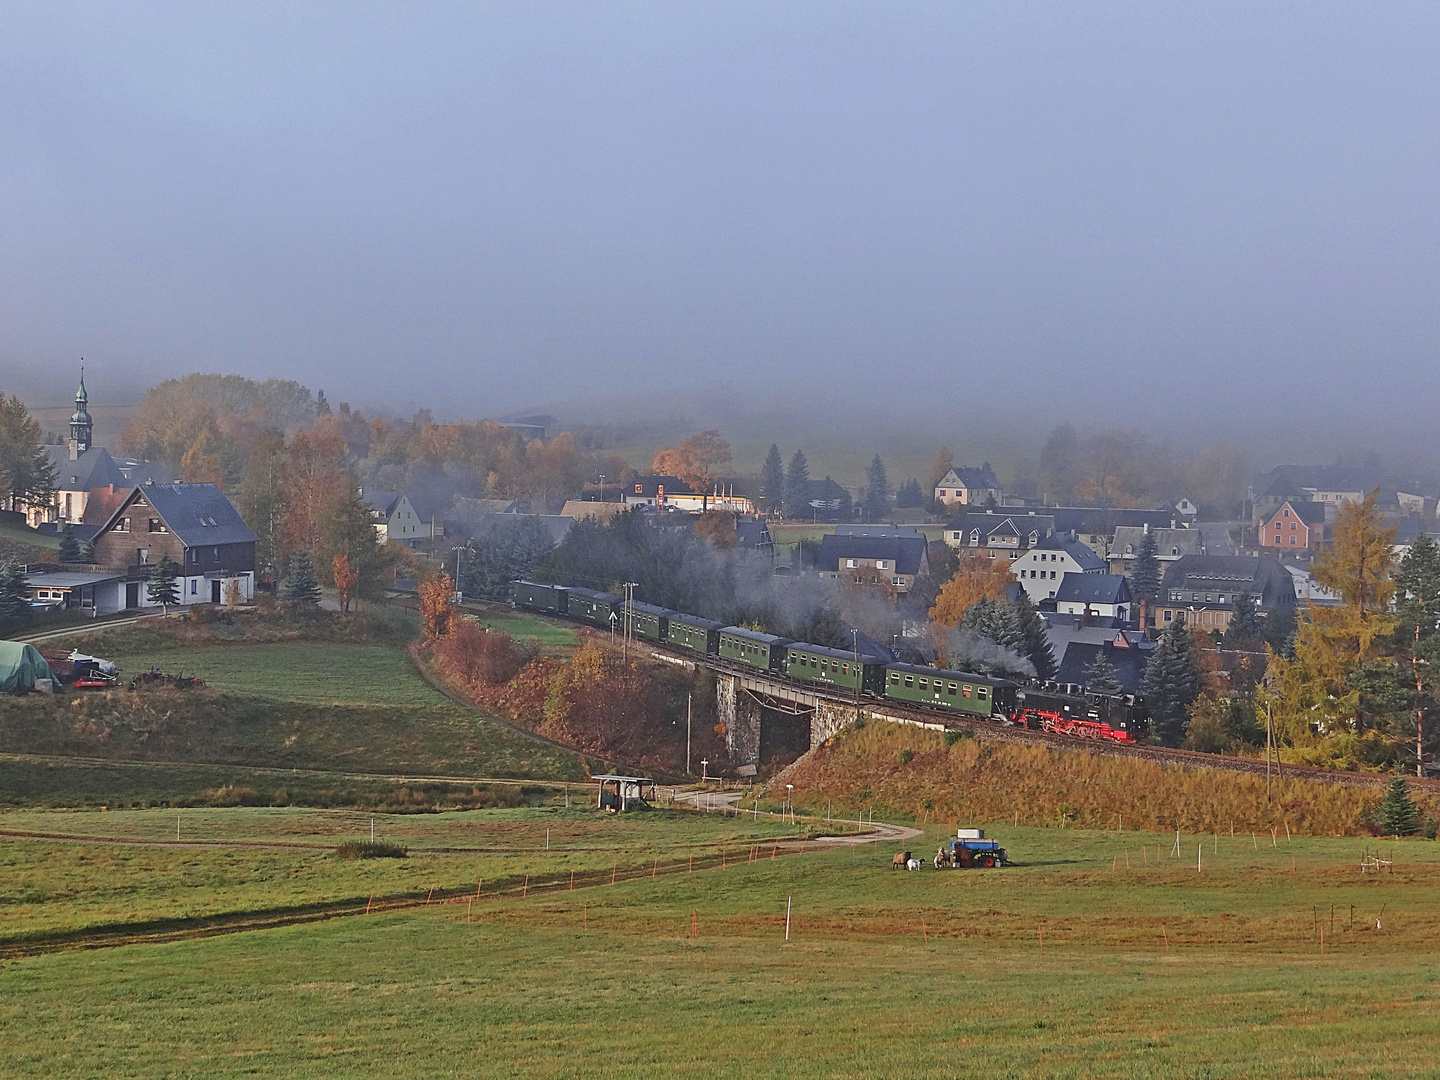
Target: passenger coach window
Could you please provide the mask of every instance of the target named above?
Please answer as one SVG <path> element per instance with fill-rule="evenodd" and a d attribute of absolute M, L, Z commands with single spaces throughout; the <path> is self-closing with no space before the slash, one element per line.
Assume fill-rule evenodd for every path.
<path fill-rule="evenodd" d="M 957 684 L 953 683 L 949 683 L 947 687 L 947 691 L 949 696 L 955 696 L 957 691 Z"/>
<path fill-rule="evenodd" d="M 964 685 L 962 689 L 962 693 L 965 698 L 970 698 L 972 695 L 972 687 L 968 685 Z"/>
<path fill-rule="evenodd" d="M 914 685 L 914 676 L 907 674 L 905 677 L 905 684 L 908 688 Z"/>
<path fill-rule="evenodd" d="M 986 700 L 988 689 L 984 686 L 977 688 L 977 698 L 981 700 Z"/>

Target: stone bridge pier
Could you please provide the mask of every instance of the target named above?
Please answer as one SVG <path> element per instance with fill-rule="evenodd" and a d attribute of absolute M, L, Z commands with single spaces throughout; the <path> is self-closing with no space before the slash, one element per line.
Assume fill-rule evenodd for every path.
<path fill-rule="evenodd" d="M 717 674 L 717 711 L 719 719 L 726 727 L 726 746 L 733 768 L 752 766 L 758 768 L 760 759 L 762 709 L 759 703 L 742 688 L 740 677 Z"/>

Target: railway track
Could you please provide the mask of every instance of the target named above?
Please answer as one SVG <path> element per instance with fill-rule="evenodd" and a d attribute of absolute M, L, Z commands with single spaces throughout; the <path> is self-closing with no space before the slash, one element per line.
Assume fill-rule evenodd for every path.
<path fill-rule="evenodd" d="M 959 716 L 949 710 L 934 710 L 868 697 L 859 698 L 860 707 L 872 716 L 965 731 L 977 738 L 1074 751 L 1081 750 L 1099 754 L 1135 757 L 1185 768 L 1217 769 L 1260 776 L 1266 775 L 1266 762 L 1181 749 L 1122 743 L 1101 739 L 1089 739 L 1024 728 L 998 722 Z M 855 695 L 788 678 L 718 657 L 673 649 L 645 640 L 643 647 L 664 661 L 699 664 L 719 673 L 772 682 L 848 708 L 856 705 Z M 1290 764 L 1271 767 L 1273 777 L 1303 779 L 1363 788 L 1384 787 L 1389 781 L 1388 774 L 1370 774 Z M 1411 786 L 1421 791 L 1440 792 L 1440 779 L 1410 777 Z"/>

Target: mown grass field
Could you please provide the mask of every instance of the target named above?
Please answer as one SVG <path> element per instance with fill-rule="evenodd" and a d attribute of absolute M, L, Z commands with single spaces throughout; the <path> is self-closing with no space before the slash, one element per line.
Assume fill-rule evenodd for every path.
<path fill-rule="evenodd" d="M 125 679 L 151 667 L 203 677 L 208 689 L 90 692 L 0 700 L 0 805 L 133 805 L 222 801 L 335 804 L 380 805 L 396 802 L 383 791 L 345 779 L 352 773 L 579 780 L 586 774 L 579 757 L 450 701 L 424 681 L 405 654 L 401 641 L 337 640 L 327 623 L 313 631 L 330 639 L 245 641 L 243 634 L 306 633 L 308 629 L 240 618 L 232 625 L 110 628 L 75 643 L 117 661 Z M 277 777 L 275 769 L 344 775 Z M 392 638 L 398 632 L 382 619 L 378 628 Z M 238 795 L 216 793 L 227 787 L 247 789 Z M 214 768 L 256 770 L 238 775 Z"/>
<path fill-rule="evenodd" d="M 1185 837 L 1177 860 L 1173 835 L 995 827 L 1020 865 L 1002 871 L 891 872 L 889 847 L 810 854 L 577 889 L 534 888 L 489 899 L 185 943 L 28 958 L 0 967 L 0 1056 L 7 1075 L 416 1076 L 1030 1077 L 1434 1076 L 1440 991 L 1439 845 L 1415 840 L 1382 845 L 1396 863 L 1390 874 L 1361 875 L 1358 858 L 1377 843 L 1353 839 L 1291 841 Z M 543 866 L 540 829 L 563 828 L 564 858 L 633 861 L 756 828 L 748 819 L 671 813 L 618 818 L 538 807 L 385 823 L 389 835 L 421 847 L 461 837 L 510 851 L 427 854 L 379 867 L 282 849 L 211 864 L 190 851 L 75 846 L 28 862 L 30 900 L 0 904 L 7 922 L 24 907 L 80 904 L 75 881 L 131 881 L 138 893 L 110 896 L 110 907 L 227 890 L 231 902 L 313 886 L 364 889 L 368 875 L 419 890 L 450 860 L 467 873 L 493 858 Z M 196 817 L 195 828 L 240 838 L 267 835 L 331 839 L 364 822 L 354 816 L 229 810 Z M 111 829 L 149 836 L 166 825 L 166 815 L 130 815 Z M 106 815 L 71 815 L 75 829 L 98 829 Z M 790 942 L 784 941 L 786 900 L 793 902 Z M 6 816 L 46 824 L 66 815 Z M 1193 848 L 1204 842 L 1207 857 L 1197 873 Z M 161 860 L 143 869 L 119 858 Z"/>
<path fill-rule="evenodd" d="M 468 601 L 463 606 L 464 613 L 475 618 L 484 626 L 507 633 L 522 643 L 534 641 L 547 653 L 564 653 L 579 643 L 579 636 L 572 627 L 540 618 L 511 608 L 507 605 Z"/>

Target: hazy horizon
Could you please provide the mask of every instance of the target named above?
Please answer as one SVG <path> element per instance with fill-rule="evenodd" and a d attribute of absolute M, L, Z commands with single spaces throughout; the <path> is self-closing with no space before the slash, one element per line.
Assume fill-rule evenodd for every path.
<path fill-rule="evenodd" d="M 61 4 L 8 9 L 0 63 L 0 377 L 64 406 L 83 354 L 97 398 L 134 402 L 146 384 L 200 370 L 294 379 L 365 409 L 464 418 L 596 402 L 679 399 L 703 389 L 777 399 L 777 410 L 867 414 L 916 430 L 1025 431 L 1068 419 L 1083 427 L 1139 427 L 1161 438 L 1276 445 L 1276 460 L 1370 447 L 1420 457 L 1440 447 L 1432 429 L 1440 252 L 1435 242 L 1440 13 L 1425 5 L 1208 6 L 1183 10 L 1128 3 L 1083 8 L 824 5 L 426 5 L 247 5 L 242 9 Z"/>

